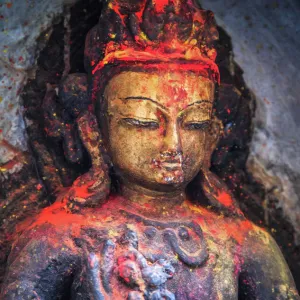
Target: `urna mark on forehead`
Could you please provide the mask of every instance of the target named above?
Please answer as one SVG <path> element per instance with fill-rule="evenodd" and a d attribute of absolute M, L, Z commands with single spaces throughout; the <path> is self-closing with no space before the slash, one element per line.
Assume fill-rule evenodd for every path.
<path fill-rule="evenodd" d="M 195 103 L 200 103 L 203 99 L 203 105 L 207 105 L 211 106 L 210 102 L 212 103 L 214 99 L 214 83 L 209 79 L 192 72 L 175 72 L 170 70 L 166 72 L 155 72 L 151 73 L 130 71 L 123 72 L 113 77 L 108 83 L 105 89 L 104 96 L 110 103 L 120 99 L 137 98 L 146 98 L 155 101 L 167 109 L 169 109 L 175 106 L 181 110 Z"/>

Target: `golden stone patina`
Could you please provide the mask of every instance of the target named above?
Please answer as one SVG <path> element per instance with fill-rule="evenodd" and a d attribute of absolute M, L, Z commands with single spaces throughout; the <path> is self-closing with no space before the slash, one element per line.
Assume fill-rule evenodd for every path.
<path fill-rule="evenodd" d="M 93 103 L 74 113 L 81 141 L 91 158 L 91 169 L 75 180 L 72 186 L 59 196 L 56 202 L 24 224 L 10 255 L 1 299 L 216 299 L 299 299 L 292 277 L 277 245 L 268 233 L 254 225 L 244 217 L 231 193 L 218 177 L 210 172 L 210 158 L 223 127 L 214 115 L 213 107 L 220 76 L 214 62 L 216 55 L 212 42 L 218 38 L 212 14 L 201 10 L 191 1 L 115 1 L 107 2 L 98 25 L 87 36 L 85 57 L 88 76 L 72 74 L 62 83 L 62 97 L 75 94 L 74 85 Z"/>
<path fill-rule="evenodd" d="M 108 107 L 108 147 L 115 169 L 119 173 L 126 192 L 133 191 L 137 203 L 143 194 L 153 198 L 170 192 L 178 200 L 184 197 L 184 190 L 186 186 L 197 174 L 203 163 L 205 155 L 205 141 L 211 118 L 214 95 L 214 83 L 193 73 L 170 72 L 157 72 L 156 73 L 124 72 L 112 78 L 106 88 L 104 94 Z M 167 205 L 169 203 L 155 203 L 155 207 Z"/>

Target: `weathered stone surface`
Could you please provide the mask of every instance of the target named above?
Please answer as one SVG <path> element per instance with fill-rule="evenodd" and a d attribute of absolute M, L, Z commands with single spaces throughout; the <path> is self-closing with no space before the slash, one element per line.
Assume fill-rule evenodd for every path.
<path fill-rule="evenodd" d="M 258 98 L 254 128 L 254 135 L 251 145 L 251 150 L 248 162 L 249 169 L 257 179 L 261 180 L 269 191 L 281 200 L 281 204 L 298 232 L 300 232 L 300 209 L 296 207 L 299 202 L 299 177 L 300 163 L 298 130 L 299 126 L 298 110 L 297 106 L 300 89 L 297 83 L 299 77 L 298 73 L 299 61 L 299 41 L 296 37 L 300 27 L 299 19 L 297 15 L 300 10 L 299 4 L 293 0 L 277 2 L 265 0 L 255 5 L 249 0 L 241 2 L 216 0 L 212 1 L 201 0 L 203 7 L 214 11 L 219 25 L 226 30 L 232 38 L 235 59 L 244 71 L 244 77 L 247 84 Z M 0 88 L 1 92 L 0 105 L 1 112 L 0 123 L 0 163 L 4 164 L 14 158 L 20 150 L 26 150 L 26 140 L 24 132 L 24 122 L 21 115 L 21 111 L 19 94 L 29 74 L 34 67 L 39 52 L 37 39 L 47 40 L 48 35 L 47 31 L 56 18 L 63 13 L 63 0 L 54 1 L 22 2 L 11 4 L 1 4 L 1 60 L 0 64 L 1 72 Z M 17 13 L 25 10 L 26 14 Z M 75 1 L 64 1 L 68 4 Z"/>
<path fill-rule="evenodd" d="M 20 96 L 28 78 L 35 76 L 35 67 L 38 56 L 51 34 L 52 25 L 60 19 L 64 10 L 63 0 L 56 0 L 52 1 L 43 0 L 39 1 L 0 1 L 0 109 L 0 254 L 0 286 L 4 272 L 5 264 L 10 247 L 9 237 L 15 230 L 15 225 L 21 220 L 40 209 L 43 197 L 43 189 L 36 173 L 35 163 L 25 151 L 27 151 L 27 137 L 25 131 L 25 123 L 23 117 L 23 109 Z M 69 4 L 76 2 L 71 0 L 64 3 Z"/>
<path fill-rule="evenodd" d="M 220 26 L 225 29 L 232 38 L 235 59 L 245 72 L 244 77 L 247 84 L 257 96 L 257 102 L 256 117 L 254 125 L 254 134 L 249 161 L 249 169 L 254 176 L 263 183 L 267 191 L 265 202 L 266 206 L 273 196 L 280 201 L 280 205 L 285 209 L 285 213 L 297 229 L 297 177 L 299 173 L 299 152 L 297 148 L 298 143 L 296 107 L 292 106 L 297 100 L 296 68 L 297 64 L 296 58 L 299 53 L 289 54 L 291 44 L 296 45 L 295 39 L 290 32 L 297 26 L 293 10 L 296 4 L 281 11 L 281 2 L 279 7 L 274 3 L 266 0 L 255 7 L 249 0 L 238 3 L 231 1 L 209 1 L 203 0 L 204 8 L 212 9 L 216 14 Z M 48 31 L 63 12 L 62 1 L 40 1 L 32 7 L 31 15 L 25 15 L 20 18 L 29 19 L 32 23 L 31 29 L 26 33 L 33 36 L 20 35 L 20 39 L 14 43 L 10 40 L 11 46 L 5 53 L 12 53 L 13 62 L 7 54 L 0 63 L 5 68 L 5 72 L 0 71 L 0 75 L 7 74 L 3 80 L 3 95 L 9 95 L 3 98 L 0 110 L 4 112 L 0 117 L 0 129 L 4 128 L 2 134 L 9 143 L 0 144 L 0 165 L 14 158 L 18 163 L 9 172 L 14 173 L 22 168 L 22 162 L 19 158 L 18 150 L 26 150 L 26 138 L 24 138 L 24 125 L 19 105 L 20 99 L 18 95 L 30 74 L 35 74 L 35 67 L 40 48 L 44 45 L 50 35 Z M 246 107 L 244 111 L 248 109 L 245 99 L 239 95 L 240 91 L 235 89 L 226 80 L 220 91 L 221 95 L 228 100 L 228 105 L 220 109 L 224 121 L 229 124 L 236 119 L 237 105 L 242 105 Z M 51 81 L 56 73 L 52 60 L 41 59 L 44 64 L 37 70 L 37 88 L 45 84 L 45 77 Z M 218 160 L 232 156 L 236 157 L 236 152 L 228 155 L 225 147 L 232 143 L 246 145 L 248 134 L 239 139 L 241 133 L 236 130 L 237 134 L 228 134 L 224 140 L 224 156 L 220 156 Z M 76 23 L 74 31 L 77 35 L 72 38 L 73 44 L 77 44 L 78 32 L 82 34 L 82 25 L 86 22 L 82 19 L 80 24 Z M 11 51 L 14 47 L 24 47 L 23 60 L 18 60 L 20 52 Z M 81 59 L 80 52 L 77 60 L 73 54 L 76 67 L 72 66 L 72 72 L 82 71 L 77 65 Z M 33 187 L 39 190 L 41 186 L 37 180 L 31 184 L 27 183 L 28 190 Z M 294 17 L 288 18 L 289 26 L 281 28 L 281 24 L 287 21 L 281 14 L 286 14 Z M 46 52 L 45 57 L 59 57 L 54 53 Z M 52 66 L 54 74 L 48 70 L 49 74 L 44 70 Z M 294 145 L 289 141 L 290 136 L 296 140 Z M 34 114 L 41 113 L 39 109 L 34 109 Z M 51 17 L 47 16 L 47 8 L 51 13 Z M 6 197 L 13 199 L 9 192 Z M 270 2 L 268 9 L 263 7 Z M 10 212 L 6 215 L 16 216 Z M 228 131 L 232 127 L 224 127 Z M 261 36 L 257 32 L 264 32 Z M 11 77 L 18 80 L 11 81 Z M 21 213 L 26 216 L 27 211 Z M 292 3 L 291 0 L 284 3 Z M 241 118 L 245 118 L 243 113 Z"/>
<path fill-rule="evenodd" d="M 280 205 L 292 223 L 299 237 L 300 231 L 300 201 L 299 197 L 300 187 L 300 135 L 299 100 L 300 88 L 299 84 L 300 52 L 300 42 L 299 38 L 300 22 L 299 16 L 300 10 L 300 5 L 298 1 L 290 0 L 281 1 L 265 0 L 254 3 L 250 0 L 243 1 L 223 0 L 200 0 L 203 7 L 214 12 L 218 23 L 231 36 L 235 61 L 240 65 L 244 72 L 245 82 L 255 95 L 257 99 L 254 126 L 254 134 L 251 144 L 248 162 L 248 169 L 266 188 L 268 198 L 268 193 L 278 199 Z"/>
<path fill-rule="evenodd" d="M 70 4 L 75 2 L 75 0 L 57 0 L 51 1 L 43 0 L 41 1 L 33 1 L 1 2 L 0 7 L 0 49 L 1 53 L 0 68 L 0 164 L 6 163 L 15 157 L 19 151 L 23 151 L 27 149 L 25 133 L 25 128 L 20 103 L 20 93 L 30 74 L 34 74 L 34 69 L 40 48 L 44 45 L 40 41 L 47 41 L 50 34 L 51 25 L 62 15 L 64 8 L 64 4 Z"/>

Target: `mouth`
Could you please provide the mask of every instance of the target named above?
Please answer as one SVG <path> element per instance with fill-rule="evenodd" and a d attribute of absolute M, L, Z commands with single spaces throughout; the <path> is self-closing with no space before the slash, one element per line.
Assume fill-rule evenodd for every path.
<path fill-rule="evenodd" d="M 182 157 L 171 158 L 169 157 L 170 158 L 161 159 L 155 160 L 157 159 L 152 159 L 152 166 L 157 169 L 160 171 L 158 172 L 162 177 L 164 184 L 181 184 L 184 180 L 183 164 L 183 160 Z"/>
<path fill-rule="evenodd" d="M 161 162 L 160 165 L 160 167 L 168 171 L 172 171 L 181 170 L 182 168 L 182 164 L 177 162 Z"/>
<path fill-rule="evenodd" d="M 153 159 L 152 162 L 152 164 L 156 167 L 167 170 L 168 171 L 177 171 L 182 170 L 182 159 L 173 159 L 157 160 Z"/>

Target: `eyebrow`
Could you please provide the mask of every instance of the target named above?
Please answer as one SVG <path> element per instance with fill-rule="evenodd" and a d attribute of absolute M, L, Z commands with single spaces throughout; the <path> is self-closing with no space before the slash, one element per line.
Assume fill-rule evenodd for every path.
<path fill-rule="evenodd" d="M 184 114 L 187 109 L 192 106 L 198 104 L 204 103 L 213 104 L 213 102 L 208 100 L 200 100 L 196 101 L 188 105 L 182 110 L 179 112 L 179 115 Z"/>
<path fill-rule="evenodd" d="M 161 108 L 162 108 L 162 109 L 167 111 L 168 109 L 158 102 L 150 98 L 141 96 L 132 96 L 128 97 L 122 99 L 124 100 L 143 100 L 150 101 L 154 103 Z"/>
<path fill-rule="evenodd" d="M 143 100 L 150 101 L 154 103 L 158 106 L 164 110 L 168 111 L 168 108 L 164 107 L 163 105 L 152 99 L 147 97 L 139 96 L 129 96 L 131 97 L 122 98 L 122 100 Z M 188 107 L 192 106 L 196 104 L 206 103 L 213 104 L 213 102 L 208 100 L 199 100 L 187 105 L 187 107 L 186 108 L 181 111 L 183 111 Z"/>
<path fill-rule="evenodd" d="M 197 101 L 196 101 L 188 105 L 187 106 L 187 107 L 192 106 L 196 104 L 206 103 L 213 104 L 213 102 L 208 100 L 199 100 Z"/>

